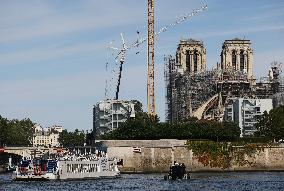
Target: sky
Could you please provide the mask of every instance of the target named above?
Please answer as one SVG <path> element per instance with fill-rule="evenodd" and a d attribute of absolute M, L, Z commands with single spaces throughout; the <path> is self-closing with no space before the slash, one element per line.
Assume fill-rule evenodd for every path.
<path fill-rule="evenodd" d="M 55 125 L 60 125 L 69 130 L 79 129 L 92 130 L 92 109 L 94 104 L 106 98 L 115 98 L 114 88 L 116 84 L 118 66 L 115 60 L 115 52 L 107 48 L 110 46 L 121 47 L 120 33 L 123 33 L 127 44 L 134 42 L 139 38 L 147 34 L 147 0 L 0 0 L 0 115 L 9 119 L 19 119 L 28 118 L 44 127 Z M 206 0 L 155 0 L 155 26 L 156 30 L 175 21 L 179 17 L 203 6 L 208 4 L 208 9 L 187 21 L 158 36 L 155 42 L 155 90 L 158 115 L 163 122 L 165 113 L 165 85 L 163 73 L 164 55 L 174 55 L 180 39 L 192 38 L 198 40 L 202 40 L 207 51 L 207 69 L 213 68 L 220 59 L 221 46 L 224 40 L 238 38 L 251 40 L 254 53 L 254 75 L 258 77 L 267 75 L 271 61 L 277 61 L 284 62 L 284 0 Z M 127 51 L 126 58 L 123 68 L 119 98 L 127 100 L 135 99 L 142 101 L 145 111 L 147 100 L 147 82 L 146 43 L 137 48 Z"/>

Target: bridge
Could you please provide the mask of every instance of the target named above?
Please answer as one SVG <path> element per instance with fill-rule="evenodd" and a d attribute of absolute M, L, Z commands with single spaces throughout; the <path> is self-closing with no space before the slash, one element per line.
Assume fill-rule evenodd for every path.
<path fill-rule="evenodd" d="M 33 156 L 38 156 L 43 155 L 51 151 L 54 151 L 49 148 L 39 147 L 2 147 L 4 148 L 0 148 L 0 154 L 3 153 L 15 155 L 18 155 L 24 157 L 31 158 Z"/>

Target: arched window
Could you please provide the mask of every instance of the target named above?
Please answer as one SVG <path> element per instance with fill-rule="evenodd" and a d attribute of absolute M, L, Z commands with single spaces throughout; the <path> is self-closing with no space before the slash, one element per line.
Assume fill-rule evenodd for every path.
<path fill-rule="evenodd" d="M 190 58 L 190 54 L 188 49 L 186 52 L 186 69 L 187 71 L 191 71 L 191 67 Z"/>
<path fill-rule="evenodd" d="M 193 54 L 194 58 L 193 56 L 194 64 L 194 72 L 198 71 L 197 70 L 198 58 L 198 51 L 196 50 L 194 50 L 194 56 Z"/>
<path fill-rule="evenodd" d="M 241 50 L 240 53 L 240 70 L 243 71 L 244 69 L 244 50 Z"/>
<path fill-rule="evenodd" d="M 224 63 L 223 57 L 224 55 L 222 50 L 221 57 L 221 69 L 223 69 L 223 63 L 224 65 L 223 61 Z"/>
<path fill-rule="evenodd" d="M 232 65 L 233 69 L 236 69 L 236 52 L 234 49 L 232 52 Z"/>

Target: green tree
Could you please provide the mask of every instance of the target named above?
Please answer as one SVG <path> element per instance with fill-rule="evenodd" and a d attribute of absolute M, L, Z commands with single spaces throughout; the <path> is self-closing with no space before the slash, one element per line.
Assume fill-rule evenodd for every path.
<path fill-rule="evenodd" d="M 0 116 L 0 145 L 15 146 L 28 146 L 32 145 L 33 131 L 34 123 L 29 119 L 18 120 L 16 119 L 9 120 Z"/>
<path fill-rule="evenodd" d="M 273 109 L 268 113 L 265 111 L 263 115 L 261 116 L 256 125 L 256 129 L 258 130 L 255 134 L 255 136 L 260 137 L 268 138 L 268 139 L 277 141 L 281 139 L 284 139 L 284 106 L 281 106 Z"/>
<path fill-rule="evenodd" d="M 0 114 L 0 146 L 4 146 L 6 144 L 7 140 L 8 130 L 7 132 L 8 126 L 8 121 L 5 117 L 4 119 Z"/>
<path fill-rule="evenodd" d="M 92 145 L 93 141 L 95 138 L 95 136 L 94 131 L 88 132 L 87 130 L 85 137 L 86 135 L 86 143 L 88 146 Z"/>
<path fill-rule="evenodd" d="M 59 139 L 58 140 L 60 144 L 64 147 L 82 146 L 84 146 L 84 144 L 86 141 L 86 137 L 84 131 L 80 131 L 77 129 L 73 132 L 68 132 L 67 130 L 63 130 L 59 135 Z"/>
<path fill-rule="evenodd" d="M 240 128 L 235 124 L 226 122 L 222 123 L 218 122 L 203 120 L 190 120 L 186 122 L 175 124 L 164 123 L 159 122 L 158 118 L 154 118 L 150 117 L 147 113 L 141 113 L 134 119 L 129 119 L 117 129 L 104 135 L 102 138 L 105 139 L 122 139 L 126 140 L 137 139 L 206 139 L 216 141 L 230 141 L 238 139 L 240 134 Z"/>
<path fill-rule="evenodd" d="M 60 144 L 61 145 L 65 147 L 70 145 L 70 141 L 69 137 L 70 137 L 68 132 L 65 128 L 59 135 L 58 141 Z"/>
<path fill-rule="evenodd" d="M 74 129 L 76 130 L 73 132 L 73 140 L 74 146 L 84 146 L 84 143 L 86 143 L 86 137 L 84 131 L 79 131 L 78 129 Z"/>
<path fill-rule="evenodd" d="M 131 100 L 132 103 L 134 103 L 134 108 L 136 113 L 143 113 L 143 108 L 142 110 L 143 106 L 141 102 L 137 100 Z"/>

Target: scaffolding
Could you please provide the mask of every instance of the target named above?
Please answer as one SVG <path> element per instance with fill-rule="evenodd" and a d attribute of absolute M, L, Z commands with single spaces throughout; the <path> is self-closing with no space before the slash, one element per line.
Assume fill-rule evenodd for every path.
<path fill-rule="evenodd" d="M 225 111 L 225 106 L 228 105 L 228 100 L 231 98 L 248 98 L 261 99 L 270 98 L 274 95 L 282 90 L 283 83 L 280 83 L 279 73 L 274 68 L 274 78 L 261 78 L 259 82 L 255 83 L 256 79 L 249 79 L 246 73 L 241 71 L 237 71 L 231 68 L 224 69 L 218 68 L 213 69 L 210 71 L 190 73 L 182 68 L 171 55 L 164 57 L 165 65 L 164 70 L 166 90 L 166 104 L 165 117 L 167 122 L 175 123 L 184 121 L 192 117 L 194 117 L 212 120 L 223 120 L 223 116 Z"/>

